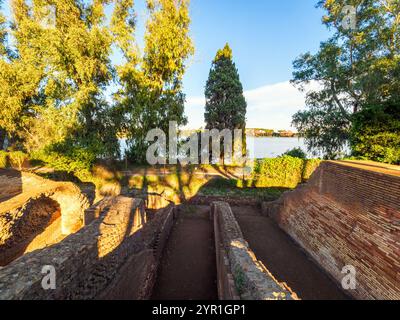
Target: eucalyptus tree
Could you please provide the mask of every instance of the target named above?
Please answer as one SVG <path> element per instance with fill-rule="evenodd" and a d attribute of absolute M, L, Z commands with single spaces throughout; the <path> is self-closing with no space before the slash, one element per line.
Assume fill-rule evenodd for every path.
<path fill-rule="evenodd" d="M 194 51 L 192 41 L 189 35 L 190 18 L 189 13 L 189 0 L 147 0 L 147 7 L 149 15 L 147 22 L 144 41 L 145 45 L 143 55 L 139 55 L 137 50 L 131 49 L 122 51 L 134 53 L 126 57 L 127 63 L 119 69 L 122 88 L 116 97 L 120 107 L 124 112 L 124 131 L 130 148 L 129 153 L 131 160 L 138 162 L 144 162 L 148 145 L 145 139 L 149 130 L 159 128 L 168 133 L 169 121 L 174 121 L 179 125 L 185 124 L 184 107 L 185 96 L 182 91 L 182 80 L 186 67 L 186 62 Z M 128 47 L 132 47 L 131 42 Z"/>

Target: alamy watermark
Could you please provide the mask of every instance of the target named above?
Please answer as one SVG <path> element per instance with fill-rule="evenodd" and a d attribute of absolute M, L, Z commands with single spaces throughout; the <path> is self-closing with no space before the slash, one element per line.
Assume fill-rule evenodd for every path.
<path fill-rule="evenodd" d="M 344 30 L 348 30 L 353 31 L 357 29 L 357 7 L 352 5 L 346 5 L 343 7 L 341 12 L 344 16 L 342 20 L 341 25 Z M 358 7 L 362 5 L 363 1 L 358 5 Z"/>
<path fill-rule="evenodd" d="M 205 130 L 191 134 L 187 139 L 180 139 L 178 136 L 178 130 L 177 123 L 173 121 L 169 123 L 168 144 L 168 151 L 167 148 L 167 135 L 162 129 L 154 129 L 149 131 L 146 138 L 146 142 L 152 143 L 147 150 L 146 156 L 147 162 L 151 165 L 162 164 L 160 165 L 170 164 L 174 165 L 180 163 L 181 165 L 196 164 L 221 164 L 221 162 L 226 165 L 244 165 L 247 161 L 247 150 L 245 153 L 243 141 L 244 135 L 242 129 L 228 130 L 230 129 L 219 130 L 215 129 L 211 130 Z"/>
<path fill-rule="evenodd" d="M 357 285 L 356 274 L 356 269 L 355 267 L 351 265 L 346 265 L 348 266 L 344 266 L 341 272 L 341 273 L 345 275 L 342 279 L 342 282 L 341 282 L 343 290 L 355 290 Z"/>
<path fill-rule="evenodd" d="M 45 275 L 42 279 L 41 284 L 43 289 L 47 291 L 48 290 L 55 290 L 56 288 L 56 271 L 54 266 L 50 265 L 46 265 L 42 267 L 41 273 Z"/>

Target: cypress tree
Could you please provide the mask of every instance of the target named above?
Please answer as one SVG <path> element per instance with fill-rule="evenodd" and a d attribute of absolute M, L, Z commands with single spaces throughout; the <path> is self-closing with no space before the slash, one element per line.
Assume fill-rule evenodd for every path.
<path fill-rule="evenodd" d="M 232 131 L 236 129 L 243 129 L 243 146 L 245 151 L 245 138 L 246 116 L 247 103 L 243 94 L 243 87 L 240 80 L 238 70 L 233 60 L 232 50 L 227 43 L 224 48 L 218 51 L 212 65 L 206 85 L 205 94 L 206 100 L 205 115 L 206 129 L 216 129 L 221 130 L 228 129 Z"/>

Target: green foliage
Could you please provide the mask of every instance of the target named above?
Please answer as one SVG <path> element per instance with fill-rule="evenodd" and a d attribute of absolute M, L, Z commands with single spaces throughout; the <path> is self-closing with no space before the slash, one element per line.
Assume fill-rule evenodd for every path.
<path fill-rule="evenodd" d="M 303 182 L 309 180 L 316 169 L 320 166 L 321 162 L 321 160 L 319 159 L 307 159 L 309 160 L 305 160 L 305 164 L 303 168 L 302 176 Z"/>
<path fill-rule="evenodd" d="M 382 106 L 371 106 L 364 109 L 354 116 L 352 132 L 352 147 L 354 156 L 365 159 L 393 164 L 400 164 L 400 104 L 394 103 L 392 104 L 386 104 Z"/>
<path fill-rule="evenodd" d="M 207 184 L 208 189 L 209 188 L 224 189 L 229 189 L 236 188 L 237 186 L 237 181 L 232 179 L 228 179 L 221 177 L 217 177 L 213 179 Z"/>
<path fill-rule="evenodd" d="M 91 175 L 90 171 L 96 160 L 96 155 L 98 154 L 98 150 L 94 150 L 89 148 L 78 147 L 68 142 L 53 145 L 44 150 L 33 153 L 31 157 L 35 160 L 40 160 L 50 167 L 58 171 L 69 173 L 73 173 L 82 180 L 84 180 Z"/>
<path fill-rule="evenodd" d="M 8 153 L 8 157 L 10 162 L 10 165 L 14 168 L 21 170 L 23 165 L 26 160 L 28 160 L 28 155 L 21 151 L 12 151 Z"/>
<path fill-rule="evenodd" d="M 147 134 L 151 129 L 159 128 L 168 133 L 169 121 L 176 121 L 178 125 L 185 125 L 187 120 L 184 114 L 184 106 L 185 96 L 182 92 L 182 80 L 186 67 L 185 62 L 194 52 L 192 41 L 189 35 L 189 29 L 190 21 L 188 0 L 147 0 L 147 7 L 150 15 L 146 25 L 145 40 L 145 47 L 143 56 L 128 57 L 126 64 L 118 69 L 122 89 L 116 94 L 117 104 L 122 116 L 122 130 L 127 139 L 129 150 L 128 155 L 131 161 L 141 163 L 145 162 L 146 150 L 149 145 L 145 140 Z"/>
<path fill-rule="evenodd" d="M 207 129 L 217 129 L 219 130 L 228 129 L 232 130 L 237 129 L 241 129 L 245 130 L 246 120 L 246 113 L 247 105 L 243 93 L 243 87 L 240 81 L 238 71 L 232 59 L 232 51 L 227 43 L 224 48 L 218 51 L 212 65 L 206 85 L 205 93 L 206 101 L 205 121 L 207 125 Z"/>
<path fill-rule="evenodd" d="M 3 169 L 7 167 L 8 163 L 8 153 L 6 151 L 2 150 L 0 150 L 0 169 Z"/>
<path fill-rule="evenodd" d="M 302 136 L 306 139 L 306 143 L 308 150 L 316 156 L 322 153 L 326 159 L 333 159 L 340 158 L 342 155 L 345 147 L 349 138 L 349 131 L 351 124 L 348 120 L 342 117 L 340 111 L 335 111 L 331 108 L 322 106 L 316 107 L 309 106 L 308 110 L 300 111 L 293 116 L 293 124 Z"/>
<path fill-rule="evenodd" d="M 279 187 L 282 188 L 294 188 L 299 184 L 309 179 L 312 174 L 319 165 L 321 161 L 316 159 L 308 160 L 286 156 L 282 156 L 284 157 L 259 160 L 255 163 L 254 171 L 253 169 L 252 177 L 244 182 L 248 187 L 253 186 L 259 188 Z"/>
<path fill-rule="evenodd" d="M 109 1 L 65 1 L 57 0 L 50 3 L 43 1 L 27 2 L 23 0 L 14 0 L 12 8 L 12 13 L 15 19 L 10 35 L 13 40 L 13 52 L 5 59 L 0 59 L 0 85 L 4 90 L 0 90 L 0 127 L 6 130 L 8 134 L 20 141 L 29 153 L 42 151 L 67 140 L 78 147 L 89 147 L 92 143 L 104 142 L 103 149 L 107 149 L 107 156 L 118 156 L 117 149 L 116 129 L 110 127 L 116 125 L 116 121 L 110 121 L 109 114 L 113 108 L 105 101 L 104 90 L 113 78 L 114 72 L 110 57 L 113 40 L 109 26 L 105 24 L 104 7 Z M 101 158 L 105 154 L 96 154 Z"/>
<path fill-rule="evenodd" d="M 299 147 L 291 150 L 289 150 L 282 155 L 283 156 L 288 156 L 296 158 L 304 159 L 304 161 L 307 157 L 307 154 Z"/>
<path fill-rule="evenodd" d="M 399 43 L 400 31 L 399 27 L 400 15 L 398 1 L 355 0 L 350 2 L 343 0 L 320 0 L 317 5 L 327 12 L 322 21 L 333 33 L 330 39 L 321 43 L 319 51 L 315 54 L 307 53 L 300 56 L 294 63 L 293 83 L 306 92 L 307 96 L 306 101 L 307 109 L 296 114 L 293 119 L 293 124 L 306 139 L 309 151 L 324 152 L 327 158 L 335 158 L 343 151 L 344 147 L 350 136 L 352 121 L 352 116 L 370 105 L 379 105 L 389 100 L 398 100 L 400 89 L 400 50 Z M 345 29 L 342 23 L 345 18 L 344 7 L 349 4 L 357 8 L 357 21 L 355 29 Z"/>
<path fill-rule="evenodd" d="M 1 0 L 0 1 L 0 58 L 7 53 L 6 42 L 6 34 L 7 36 L 6 27 L 6 19 L 4 15 L 3 15 L 1 11 L 2 9 L 2 5 L 3 1 Z"/>

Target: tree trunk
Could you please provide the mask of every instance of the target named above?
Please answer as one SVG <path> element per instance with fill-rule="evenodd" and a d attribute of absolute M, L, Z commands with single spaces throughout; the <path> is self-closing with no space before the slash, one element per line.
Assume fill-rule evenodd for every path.
<path fill-rule="evenodd" d="M 4 150 L 4 145 L 6 137 L 7 134 L 5 130 L 0 128 L 0 150 Z"/>

